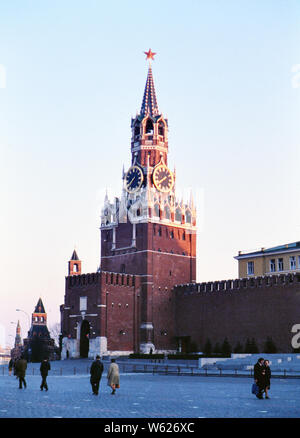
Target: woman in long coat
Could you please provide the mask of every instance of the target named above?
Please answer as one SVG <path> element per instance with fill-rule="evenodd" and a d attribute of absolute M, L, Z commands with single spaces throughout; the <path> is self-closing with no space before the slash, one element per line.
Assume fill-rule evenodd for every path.
<path fill-rule="evenodd" d="M 110 394 L 114 395 L 117 387 L 118 389 L 120 386 L 120 381 L 119 368 L 117 364 L 115 363 L 115 359 L 111 359 L 111 363 L 109 368 L 107 376 L 108 382 L 107 384 L 112 388 L 112 393 Z"/>

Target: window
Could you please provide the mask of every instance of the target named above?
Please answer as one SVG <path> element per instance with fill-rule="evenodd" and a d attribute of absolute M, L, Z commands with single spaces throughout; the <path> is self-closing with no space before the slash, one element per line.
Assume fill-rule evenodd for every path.
<path fill-rule="evenodd" d="M 165 217 L 166 219 L 170 219 L 171 215 L 170 209 L 167 205 L 166 207 L 165 210 Z"/>
<path fill-rule="evenodd" d="M 296 257 L 294 256 L 290 256 L 290 270 L 295 270 L 296 268 Z"/>
<path fill-rule="evenodd" d="M 181 209 L 177 208 L 175 214 L 175 221 L 181 222 L 182 220 L 182 216 Z"/>
<path fill-rule="evenodd" d="M 146 134 L 153 134 L 153 124 L 151 120 L 149 118 L 146 123 Z"/>
<path fill-rule="evenodd" d="M 74 264 L 73 266 L 73 270 L 74 272 L 78 272 L 78 264 Z"/>
<path fill-rule="evenodd" d="M 187 210 L 185 215 L 185 219 L 186 223 L 191 223 L 191 212 L 188 210 Z"/>
<path fill-rule="evenodd" d="M 248 263 L 247 261 L 247 275 L 253 275 L 254 273 L 254 263 L 253 261 L 249 261 Z"/>
<path fill-rule="evenodd" d="M 284 258 L 279 258 L 278 261 L 278 271 L 282 271 L 284 270 L 283 259 Z"/>
<path fill-rule="evenodd" d="M 135 126 L 134 133 L 135 137 L 139 136 L 140 132 L 140 127 L 139 126 Z"/>
<path fill-rule="evenodd" d="M 276 270 L 276 266 L 275 259 L 271 259 L 270 262 L 270 272 L 275 272 Z"/>
<path fill-rule="evenodd" d="M 162 136 L 164 135 L 164 126 L 163 122 L 160 121 L 158 127 L 158 134 Z"/>
<path fill-rule="evenodd" d="M 80 311 L 86 311 L 87 309 L 87 297 L 80 297 Z"/>

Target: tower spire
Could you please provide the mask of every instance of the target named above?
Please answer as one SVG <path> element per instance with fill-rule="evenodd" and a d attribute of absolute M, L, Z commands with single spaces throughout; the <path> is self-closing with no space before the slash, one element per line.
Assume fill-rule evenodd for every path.
<path fill-rule="evenodd" d="M 146 58 L 149 62 L 148 73 L 144 93 L 141 109 L 141 116 L 144 117 L 147 115 L 149 115 L 153 117 L 158 115 L 159 113 L 156 96 L 154 84 L 153 77 L 152 73 L 151 60 L 154 60 L 154 56 L 156 53 L 151 51 L 150 48 L 148 52 L 144 52 L 147 56 Z"/>
<path fill-rule="evenodd" d="M 21 329 L 19 319 L 17 325 L 16 329 L 15 344 L 15 348 L 21 346 L 22 344 L 21 333 Z"/>

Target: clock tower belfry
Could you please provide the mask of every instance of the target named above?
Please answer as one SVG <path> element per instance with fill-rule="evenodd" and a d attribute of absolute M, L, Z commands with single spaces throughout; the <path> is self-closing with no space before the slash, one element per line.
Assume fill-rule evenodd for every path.
<path fill-rule="evenodd" d="M 133 163 L 136 156 L 137 161 L 143 166 L 151 166 L 153 167 L 160 162 L 161 156 L 167 166 L 168 142 L 168 122 L 159 111 L 156 96 L 153 78 L 151 62 L 154 58 L 155 53 L 151 52 L 151 48 L 146 54 L 149 61 L 148 73 L 144 93 L 142 104 L 140 112 L 131 122 L 132 136 L 131 141 L 132 163 Z"/>
<path fill-rule="evenodd" d="M 135 313 L 136 327 L 135 339 L 140 352 L 161 351 L 174 351 L 178 348 L 175 325 L 174 299 L 172 289 L 177 284 L 196 282 L 196 211 L 192 196 L 186 202 L 177 198 L 175 192 L 176 174 L 168 168 L 168 122 L 159 111 L 154 85 L 151 62 L 155 54 L 150 50 L 146 54 L 149 62 L 147 78 L 140 112 L 131 121 L 132 136 L 131 141 L 131 164 L 126 172 L 123 171 L 123 184 L 122 195 L 111 203 L 106 195 L 101 216 L 101 271 L 140 276 L 140 286 L 137 296 Z"/>

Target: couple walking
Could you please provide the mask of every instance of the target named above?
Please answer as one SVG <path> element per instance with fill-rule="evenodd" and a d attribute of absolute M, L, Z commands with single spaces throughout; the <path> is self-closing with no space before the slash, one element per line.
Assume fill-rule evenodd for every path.
<path fill-rule="evenodd" d="M 258 387 L 258 392 L 256 395 L 257 398 L 262 399 L 263 397 L 263 393 L 265 393 L 265 398 L 269 400 L 268 391 L 270 390 L 270 386 L 271 372 L 269 360 L 265 360 L 264 358 L 259 358 L 257 363 L 255 364 L 254 369 L 254 378 L 255 382 Z"/>
<path fill-rule="evenodd" d="M 16 360 L 14 368 L 15 368 L 15 374 L 19 380 L 19 389 L 26 388 L 27 388 L 27 386 L 25 378 L 27 366 L 27 361 L 24 356 L 25 355 L 21 355 L 21 357 L 17 360 Z M 51 369 L 50 364 L 47 357 L 45 357 L 40 366 L 40 371 L 42 379 L 42 380 L 40 388 L 42 391 L 44 387 L 46 391 L 48 391 L 48 387 L 47 382 L 48 371 Z M 11 374 L 11 369 L 10 371 L 10 376 Z"/>
<path fill-rule="evenodd" d="M 100 355 L 96 355 L 96 360 L 92 364 L 90 370 L 91 377 L 90 381 L 92 389 L 94 395 L 98 395 L 99 391 L 99 386 L 102 375 L 104 368 L 103 364 L 100 359 Z M 115 363 L 115 359 L 111 359 L 111 363 L 108 372 L 107 377 L 108 381 L 106 384 L 112 388 L 112 395 L 116 394 L 115 393 L 116 389 L 120 387 L 119 368 L 117 364 Z"/>

